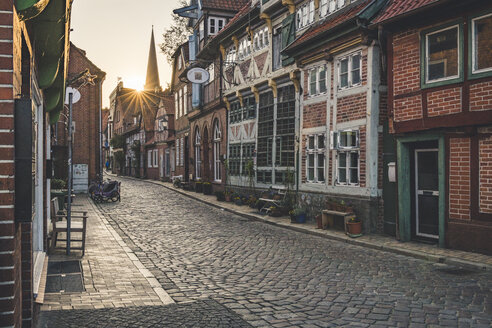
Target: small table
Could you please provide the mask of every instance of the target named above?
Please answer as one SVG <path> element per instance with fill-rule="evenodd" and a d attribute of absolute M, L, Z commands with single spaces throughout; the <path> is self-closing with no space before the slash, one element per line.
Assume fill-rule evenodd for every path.
<path fill-rule="evenodd" d="M 343 223 L 345 233 L 347 233 L 347 223 L 351 218 L 355 217 L 354 213 L 346 212 L 342 212 L 331 210 L 323 210 L 322 213 L 322 221 L 323 229 L 325 228 L 325 224 L 331 228 L 333 228 L 335 219 L 343 219 L 344 221 L 344 225 Z"/>

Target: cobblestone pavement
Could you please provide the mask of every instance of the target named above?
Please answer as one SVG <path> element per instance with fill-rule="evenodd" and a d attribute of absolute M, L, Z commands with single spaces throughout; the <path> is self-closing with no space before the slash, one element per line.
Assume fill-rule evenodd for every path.
<path fill-rule="evenodd" d="M 105 309 L 89 310 L 51 311 L 46 313 L 40 318 L 39 327 L 51 327 L 55 328 L 66 327 L 80 328 L 81 327 L 89 328 L 114 327 L 122 328 L 149 327 L 201 327 L 208 328 L 251 327 L 248 323 L 242 320 L 240 316 L 229 310 L 213 300 L 206 300 L 176 305 L 159 306 L 104 308 Z"/>
<path fill-rule="evenodd" d="M 210 298 L 230 309 L 254 326 L 293 327 L 365 326 L 380 327 L 461 326 L 490 327 L 492 323 L 492 274 L 428 262 L 390 253 L 369 249 L 288 230 L 240 217 L 220 210 L 148 182 L 122 178 L 122 202 L 105 204 L 100 207 L 108 220 L 147 269 L 157 278 L 161 285 L 177 303 Z"/>

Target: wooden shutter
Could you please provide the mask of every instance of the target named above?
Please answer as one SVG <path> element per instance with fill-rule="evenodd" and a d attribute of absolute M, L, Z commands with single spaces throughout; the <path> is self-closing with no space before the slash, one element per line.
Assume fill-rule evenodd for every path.
<path fill-rule="evenodd" d="M 295 37 L 295 14 L 291 14 L 285 18 L 282 22 L 282 50 L 284 49 L 294 41 Z M 286 56 L 287 55 L 282 55 L 282 66 L 285 66 L 290 64 L 294 62 L 294 58 Z"/>

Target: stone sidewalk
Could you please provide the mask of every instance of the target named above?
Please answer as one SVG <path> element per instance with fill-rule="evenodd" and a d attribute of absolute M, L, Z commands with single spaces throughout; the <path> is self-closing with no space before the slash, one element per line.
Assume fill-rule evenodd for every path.
<path fill-rule="evenodd" d="M 83 210 L 88 212 L 88 230 L 86 234 L 86 245 L 85 256 L 81 257 L 81 251 L 72 251 L 71 256 L 66 256 L 62 247 L 50 252 L 49 261 L 80 260 L 82 265 L 83 273 L 83 284 L 86 291 L 80 292 L 72 292 L 46 293 L 41 308 L 41 316 L 46 315 L 46 312 L 58 310 L 88 310 L 110 308 L 141 306 L 160 306 L 175 303 L 162 288 L 151 272 L 146 269 L 133 252 L 125 243 L 106 220 L 88 197 L 82 195 L 77 197 L 74 206 L 74 210 Z M 65 242 L 59 242 L 60 246 L 64 246 Z"/>
<path fill-rule="evenodd" d="M 333 230 L 325 230 L 317 229 L 314 223 L 297 224 L 290 222 L 290 218 L 286 217 L 272 217 L 260 214 L 254 209 L 252 209 L 247 206 L 238 206 L 233 203 L 223 202 L 217 201 L 214 195 L 209 196 L 203 194 L 176 188 L 170 183 L 147 179 L 147 182 L 160 185 L 179 193 L 224 210 L 246 217 L 293 230 L 345 242 L 356 245 L 386 251 L 439 263 L 469 267 L 482 270 L 492 271 L 492 256 L 470 252 L 440 248 L 435 245 L 413 242 L 401 242 L 390 236 L 375 234 L 365 235 L 358 238 L 352 238 L 346 235 L 343 231 Z"/>

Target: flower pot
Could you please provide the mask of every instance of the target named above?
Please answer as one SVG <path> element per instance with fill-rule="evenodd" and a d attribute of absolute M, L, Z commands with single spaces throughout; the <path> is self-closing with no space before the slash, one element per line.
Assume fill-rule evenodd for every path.
<path fill-rule="evenodd" d="M 306 214 L 304 213 L 302 214 L 300 214 L 296 216 L 296 222 L 299 223 L 305 223 L 306 221 Z"/>
<path fill-rule="evenodd" d="M 224 195 L 226 196 L 224 197 L 226 202 L 231 202 L 231 195 L 227 194 L 228 195 Z"/>
<path fill-rule="evenodd" d="M 360 221 L 358 222 L 348 222 L 346 223 L 347 225 L 348 234 L 351 235 L 361 235 L 362 231 L 362 222 Z"/>

